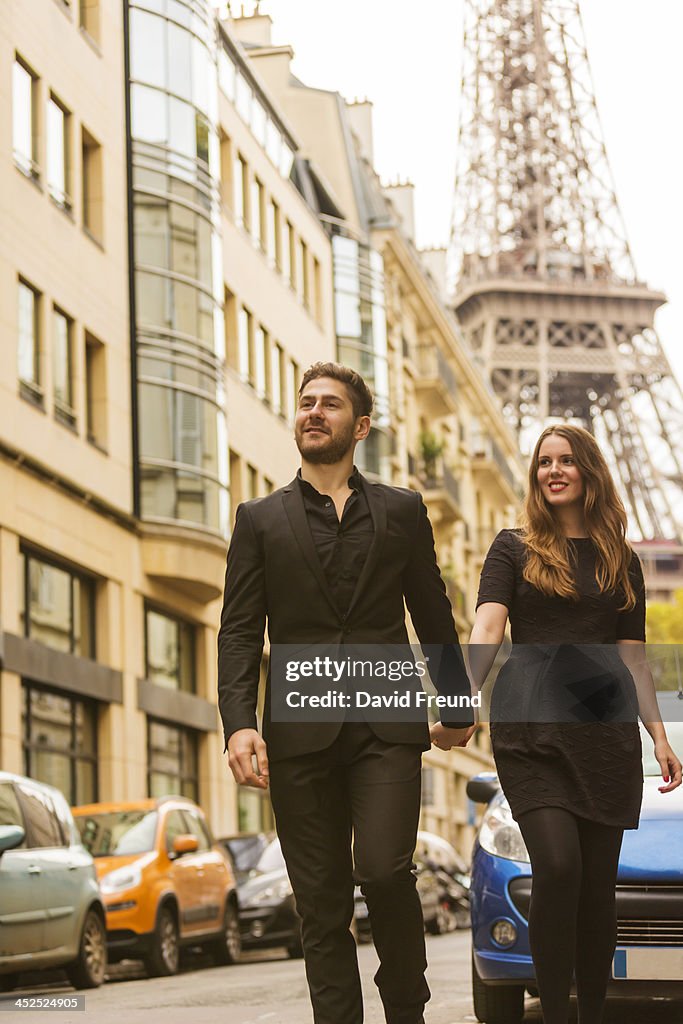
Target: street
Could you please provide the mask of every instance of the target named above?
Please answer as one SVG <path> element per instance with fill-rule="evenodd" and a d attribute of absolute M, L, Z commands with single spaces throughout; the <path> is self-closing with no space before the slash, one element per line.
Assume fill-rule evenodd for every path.
<path fill-rule="evenodd" d="M 109 981 L 99 989 L 85 993 L 85 1012 L 59 1011 L 59 1024 L 82 1024 L 89 1019 L 101 1024 L 154 1024 L 158 1021 L 164 1024 L 215 1024 L 218 1020 L 231 1024 L 309 1024 L 311 1016 L 302 960 L 291 960 L 279 951 L 245 954 L 244 961 L 234 967 L 204 968 L 200 956 L 187 957 L 181 974 L 170 978 L 148 979 L 131 963 L 112 968 Z M 428 976 L 433 995 L 426 1012 L 426 1024 L 470 1024 L 475 1021 L 470 994 L 470 935 L 466 930 L 427 939 L 429 969 Z M 621 1001 L 611 1003 L 603 1024 L 682 1024 L 683 1003 L 630 1003 Z M 359 946 L 359 957 L 365 994 L 366 1024 L 383 1024 L 384 1016 L 372 978 L 378 964 L 373 945 Z M 73 991 L 60 983 L 21 988 L 9 999 L 32 994 L 65 994 Z M 542 1020 L 538 1000 L 528 999 L 524 1024 L 539 1024 Z M 21 1011 L 21 1020 L 27 1024 L 45 1024 L 45 1012 Z"/>

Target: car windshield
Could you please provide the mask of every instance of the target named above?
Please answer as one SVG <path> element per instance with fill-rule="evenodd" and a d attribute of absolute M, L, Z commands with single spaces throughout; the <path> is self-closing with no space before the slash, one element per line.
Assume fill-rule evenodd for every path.
<path fill-rule="evenodd" d="M 234 862 L 235 868 L 238 872 L 246 873 L 255 868 L 264 849 L 268 843 L 268 839 L 262 834 L 251 836 L 245 836 L 232 838 L 226 841 Z"/>
<path fill-rule="evenodd" d="M 641 726 L 643 751 L 643 766 L 644 776 L 661 776 L 661 769 L 655 758 L 652 739 Z M 667 722 L 665 725 L 669 742 L 672 748 L 679 758 L 683 757 L 683 722 Z"/>
<path fill-rule="evenodd" d="M 106 813 L 76 815 L 75 821 L 80 834 L 82 844 L 94 857 L 109 856 L 120 856 L 143 853 L 153 850 L 158 818 L 157 811 L 140 809 Z"/>
<path fill-rule="evenodd" d="M 255 873 L 265 873 L 285 869 L 286 867 L 279 840 L 275 839 L 265 848 L 254 868 Z"/>

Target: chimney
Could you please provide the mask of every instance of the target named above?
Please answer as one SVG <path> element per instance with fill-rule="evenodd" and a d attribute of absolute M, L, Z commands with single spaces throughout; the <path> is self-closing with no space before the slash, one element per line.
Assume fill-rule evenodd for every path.
<path fill-rule="evenodd" d="M 245 14 L 244 5 L 239 5 L 239 15 L 226 19 L 234 36 L 243 44 L 253 44 L 262 47 L 269 47 L 272 43 L 272 20 L 269 15 L 259 13 L 259 5 L 257 2 L 252 14 Z"/>
<path fill-rule="evenodd" d="M 414 187 L 412 182 L 407 181 L 383 186 L 383 192 L 392 203 L 400 216 L 402 229 L 405 235 L 414 243 L 415 239 Z"/>
<path fill-rule="evenodd" d="M 374 168 L 373 119 L 373 103 L 367 99 L 355 100 L 346 104 L 352 130 L 359 140 L 362 155 L 369 163 Z"/>

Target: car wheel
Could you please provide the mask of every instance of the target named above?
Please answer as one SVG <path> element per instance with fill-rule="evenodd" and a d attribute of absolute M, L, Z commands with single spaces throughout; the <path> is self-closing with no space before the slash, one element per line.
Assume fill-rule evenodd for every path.
<path fill-rule="evenodd" d="M 107 964 L 107 945 L 105 925 L 100 913 L 94 909 L 90 909 L 84 922 L 77 959 L 67 967 L 66 972 L 70 982 L 77 989 L 88 989 L 98 987 L 103 983 Z"/>
<path fill-rule="evenodd" d="M 213 941 L 208 947 L 216 964 L 221 965 L 235 964 L 239 959 L 241 952 L 241 937 L 237 909 L 233 903 L 226 901 L 223 925 L 219 938 Z"/>
<path fill-rule="evenodd" d="M 520 1024 L 524 1016 L 524 1001 L 525 987 L 518 985 L 487 985 L 479 975 L 473 957 L 472 962 L 472 986 L 474 1009 L 475 1015 L 478 1021 L 487 1024 Z"/>
<path fill-rule="evenodd" d="M 16 973 L 11 973 L 9 974 L 0 975 L 0 993 L 13 991 L 16 987 L 20 976 Z"/>
<path fill-rule="evenodd" d="M 159 911 L 157 925 L 152 940 L 152 947 L 149 954 L 145 959 L 145 966 L 149 977 L 169 976 L 176 974 L 178 970 L 180 957 L 180 948 L 178 928 L 175 912 L 169 904 L 165 904 Z"/>

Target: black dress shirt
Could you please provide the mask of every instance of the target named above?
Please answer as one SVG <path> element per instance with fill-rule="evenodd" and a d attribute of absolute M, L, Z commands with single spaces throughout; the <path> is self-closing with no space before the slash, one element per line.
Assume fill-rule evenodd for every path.
<path fill-rule="evenodd" d="M 347 482 L 352 491 L 345 504 L 340 521 L 333 500 L 329 495 L 322 494 L 301 477 L 301 471 L 296 475 L 301 490 L 308 523 L 319 560 L 338 609 L 342 615 L 348 611 L 363 565 L 367 559 L 374 532 L 374 526 L 358 470 L 354 466 L 354 470 Z"/>

